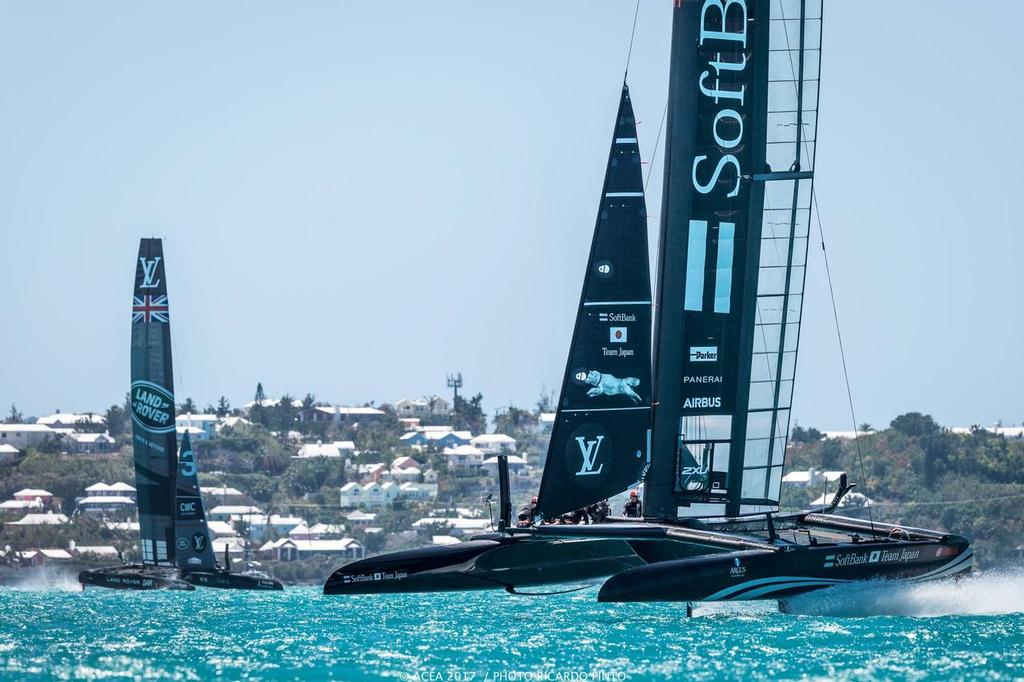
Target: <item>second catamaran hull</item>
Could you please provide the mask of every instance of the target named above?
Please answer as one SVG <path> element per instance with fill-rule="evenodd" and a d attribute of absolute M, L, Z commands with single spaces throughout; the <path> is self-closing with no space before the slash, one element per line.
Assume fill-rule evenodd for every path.
<path fill-rule="evenodd" d="M 324 585 L 324 594 L 349 594 L 460 591 L 490 589 L 502 589 L 581 582 L 599 579 L 644 563 L 628 541 L 614 539 L 598 540 L 564 540 L 515 536 L 494 536 L 486 539 L 477 539 L 451 546 L 429 547 L 359 560 L 337 569 Z"/>
<path fill-rule="evenodd" d="M 84 587 L 88 586 L 127 590 L 195 590 L 193 586 L 180 578 L 176 569 L 171 568 L 136 565 L 119 566 L 84 570 L 79 573 L 78 580 Z"/>
<path fill-rule="evenodd" d="M 212 588 L 266 591 L 279 591 L 284 589 L 282 583 L 275 579 L 263 576 L 250 575 L 242 573 L 234 573 L 226 571 L 190 571 L 182 574 L 182 579 L 193 585 Z"/>
<path fill-rule="evenodd" d="M 598 599 L 604 602 L 646 602 L 650 601 L 693 602 L 711 601 L 774 600 L 833 586 L 870 580 L 897 580 L 924 581 L 956 576 L 970 571 L 973 563 L 972 552 L 966 540 L 956 535 L 942 540 L 865 542 L 791 547 L 774 551 L 743 551 L 655 563 L 628 570 L 611 577 L 602 587 Z"/>

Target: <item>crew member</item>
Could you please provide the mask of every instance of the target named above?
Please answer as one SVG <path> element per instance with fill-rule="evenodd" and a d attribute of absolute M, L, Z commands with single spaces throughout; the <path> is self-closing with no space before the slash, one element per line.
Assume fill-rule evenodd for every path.
<path fill-rule="evenodd" d="M 533 520 L 536 514 L 538 497 L 533 495 L 529 504 L 523 507 L 519 512 L 517 516 L 518 521 L 517 526 L 520 527 L 529 527 L 533 525 Z"/>
<path fill-rule="evenodd" d="M 594 524 L 599 523 L 604 523 L 611 514 L 611 509 L 607 499 L 604 499 L 587 507 L 587 512 L 590 523 Z"/>
<path fill-rule="evenodd" d="M 587 521 L 587 508 L 585 507 L 574 511 L 569 514 L 567 523 L 573 525 L 578 525 Z"/>
<path fill-rule="evenodd" d="M 639 498 L 637 490 L 630 490 L 629 500 L 625 503 L 623 511 L 624 515 L 629 518 L 642 518 L 642 503 Z"/>

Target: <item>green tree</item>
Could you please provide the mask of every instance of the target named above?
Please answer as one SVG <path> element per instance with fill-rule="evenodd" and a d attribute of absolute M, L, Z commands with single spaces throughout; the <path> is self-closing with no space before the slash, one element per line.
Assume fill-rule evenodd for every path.
<path fill-rule="evenodd" d="M 931 416 L 922 414 L 917 412 L 911 412 L 899 416 L 892 420 L 890 427 L 894 430 L 904 435 L 912 437 L 918 437 L 939 431 L 939 427 L 934 421 Z"/>
<path fill-rule="evenodd" d="M 790 438 L 791 442 L 803 444 L 814 443 L 820 441 L 824 438 L 824 434 L 817 429 L 812 427 L 808 428 L 803 428 L 798 424 L 794 424 Z"/>
<path fill-rule="evenodd" d="M 12 403 L 10 408 L 10 412 L 8 416 L 5 421 L 5 423 L 12 424 L 18 424 L 22 423 L 24 418 L 22 413 L 19 411 L 14 403 Z"/>
<path fill-rule="evenodd" d="M 495 414 L 495 432 L 507 434 L 518 440 L 523 440 L 528 437 L 535 431 L 538 420 L 538 416 L 528 411 L 511 405 Z"/>
<path fill-rule="evenodd" d="M 218 417 L 224 417 L 228 416 L 231 412 L 231 407 L 229 402 L 227 398 L 222 395 L 219 400 L 215 408 L 215 412 Z"/>
<path fill-rule="evenodd" d="M 180 403 L 178 408 L 179 414 L 196 414 L 198 411 L 195 403 L 191 397 L 188 397 L 184 402 Z"/>
<path fill-rule="evenodd" d="M 549 413 L 555 411 L 555 400 L 554 393 L 545 386 L 542 386 L 540 395 L 536 404 L 538 414 L 543 413 Z"/>
<path fill-rule="evenodd" d="M 482 393 L 478 393 L 468 400 L 460 396 L 455 397 L 452 419 L 452 425 L 457 430 L 468 430 L 475 434 L 484 433 L 486 429 L 486 417 L 482 405 L 483 398 Z"/>
<path fill-rule="evenodd" d="M 127 422 L 127 416 L 124 410 L 121 406 L 114 404 L 109 407 L 106 412 L 106 425 L 108 433 L 113 437 L 116 438 L 122 435 L 126 432 Z"/>

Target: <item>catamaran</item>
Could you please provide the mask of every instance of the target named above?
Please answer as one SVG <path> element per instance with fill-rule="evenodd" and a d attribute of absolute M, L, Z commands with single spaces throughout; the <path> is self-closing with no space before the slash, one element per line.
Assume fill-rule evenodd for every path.
<path fill-rule="evenodd" d="M 260 572 L 235 572 L 216 566 L 197 478 L 198 472 L 188 432 L 182 438 L 182 453 L 178 456 L 170 332 L 170 318 L 164 257 L 161 239 L 143 238 L 140 243 L 132 307 L 131 377 L 130 400 L 142 563 L 83 570 L 78 579 L 83 585 L 122 589 L 160 589 L 193 590 L 195 585 L 241 589 L 283 590 L 279 582 Z"/>
<path fill-rule="evenodd" d="M 822 0 L 674 0 L 671 61 L 656 299 L 652 307 L 643 185 L 635 124 L 628 86 L 622 89 L 597 223 L 532 527 L 512 528 L 506 471 L 499 469 L 501 500 L 498 530 L 458 545 L 417 549 L 358 560 L 334 571 L 323 590 L 331 594 L 518 588 L 608 578 L 599 591 L 600 601 L 702 601 L 776 599 L 848 582 L 872 579 L 929 580 L 970 572 L 973 553 L 966 538 L 946 533 L 838 516 L 833 513 L 851 487 L 844 478 L 827 508 L 807 512 L 780 514 L 780 496 L 798 346 L 813 193 L 822 15 Z M 546 522 L 643 482 L 643 519 L 615 519 L 591 525 L 550 525 Z"/>
<path fill-rule="evenodd" d="M 175 505 L 176 517 L 176 560 L 182 577 L 186 582 L 199 586 L 230 589 L 269 590 L 283 590 L 283 585 L 265 572 L 257 570 L 231 571 L 230 556 L 226 545 L 223 566 L 217 564 L 206 519 L 205 510 L 198 481 L 198 467 L 191 443 L 190 434 L 186 431 L 182 437 L 181 449 L 178 457 Z"/>
<path fill-rule="evenodd" d="M 167 284 L 161 240 L 145 238 L 140 241 L 132 305 L 130 401 L 142 563 L 85 570 L 79 574 L 79 581 L 84 585 L 123 589 L 168 589 L 193 590 L 193 586 L 180 578 L 175 562 L 174 482 L 177 453 L 174 395 Z"/>

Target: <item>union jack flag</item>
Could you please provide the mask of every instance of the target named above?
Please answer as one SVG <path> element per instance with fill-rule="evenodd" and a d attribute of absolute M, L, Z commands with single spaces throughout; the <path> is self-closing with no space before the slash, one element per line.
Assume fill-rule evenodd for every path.
<path fill-rule="evenodd" d="M 141 297 L 135 296 L 133 298 L 132 318 L 133 324 L 141 322 L 160 322 L 167 323 L 169 320 L 169 309 L 167 295 L 154 296 L 145 295 Z"/>

